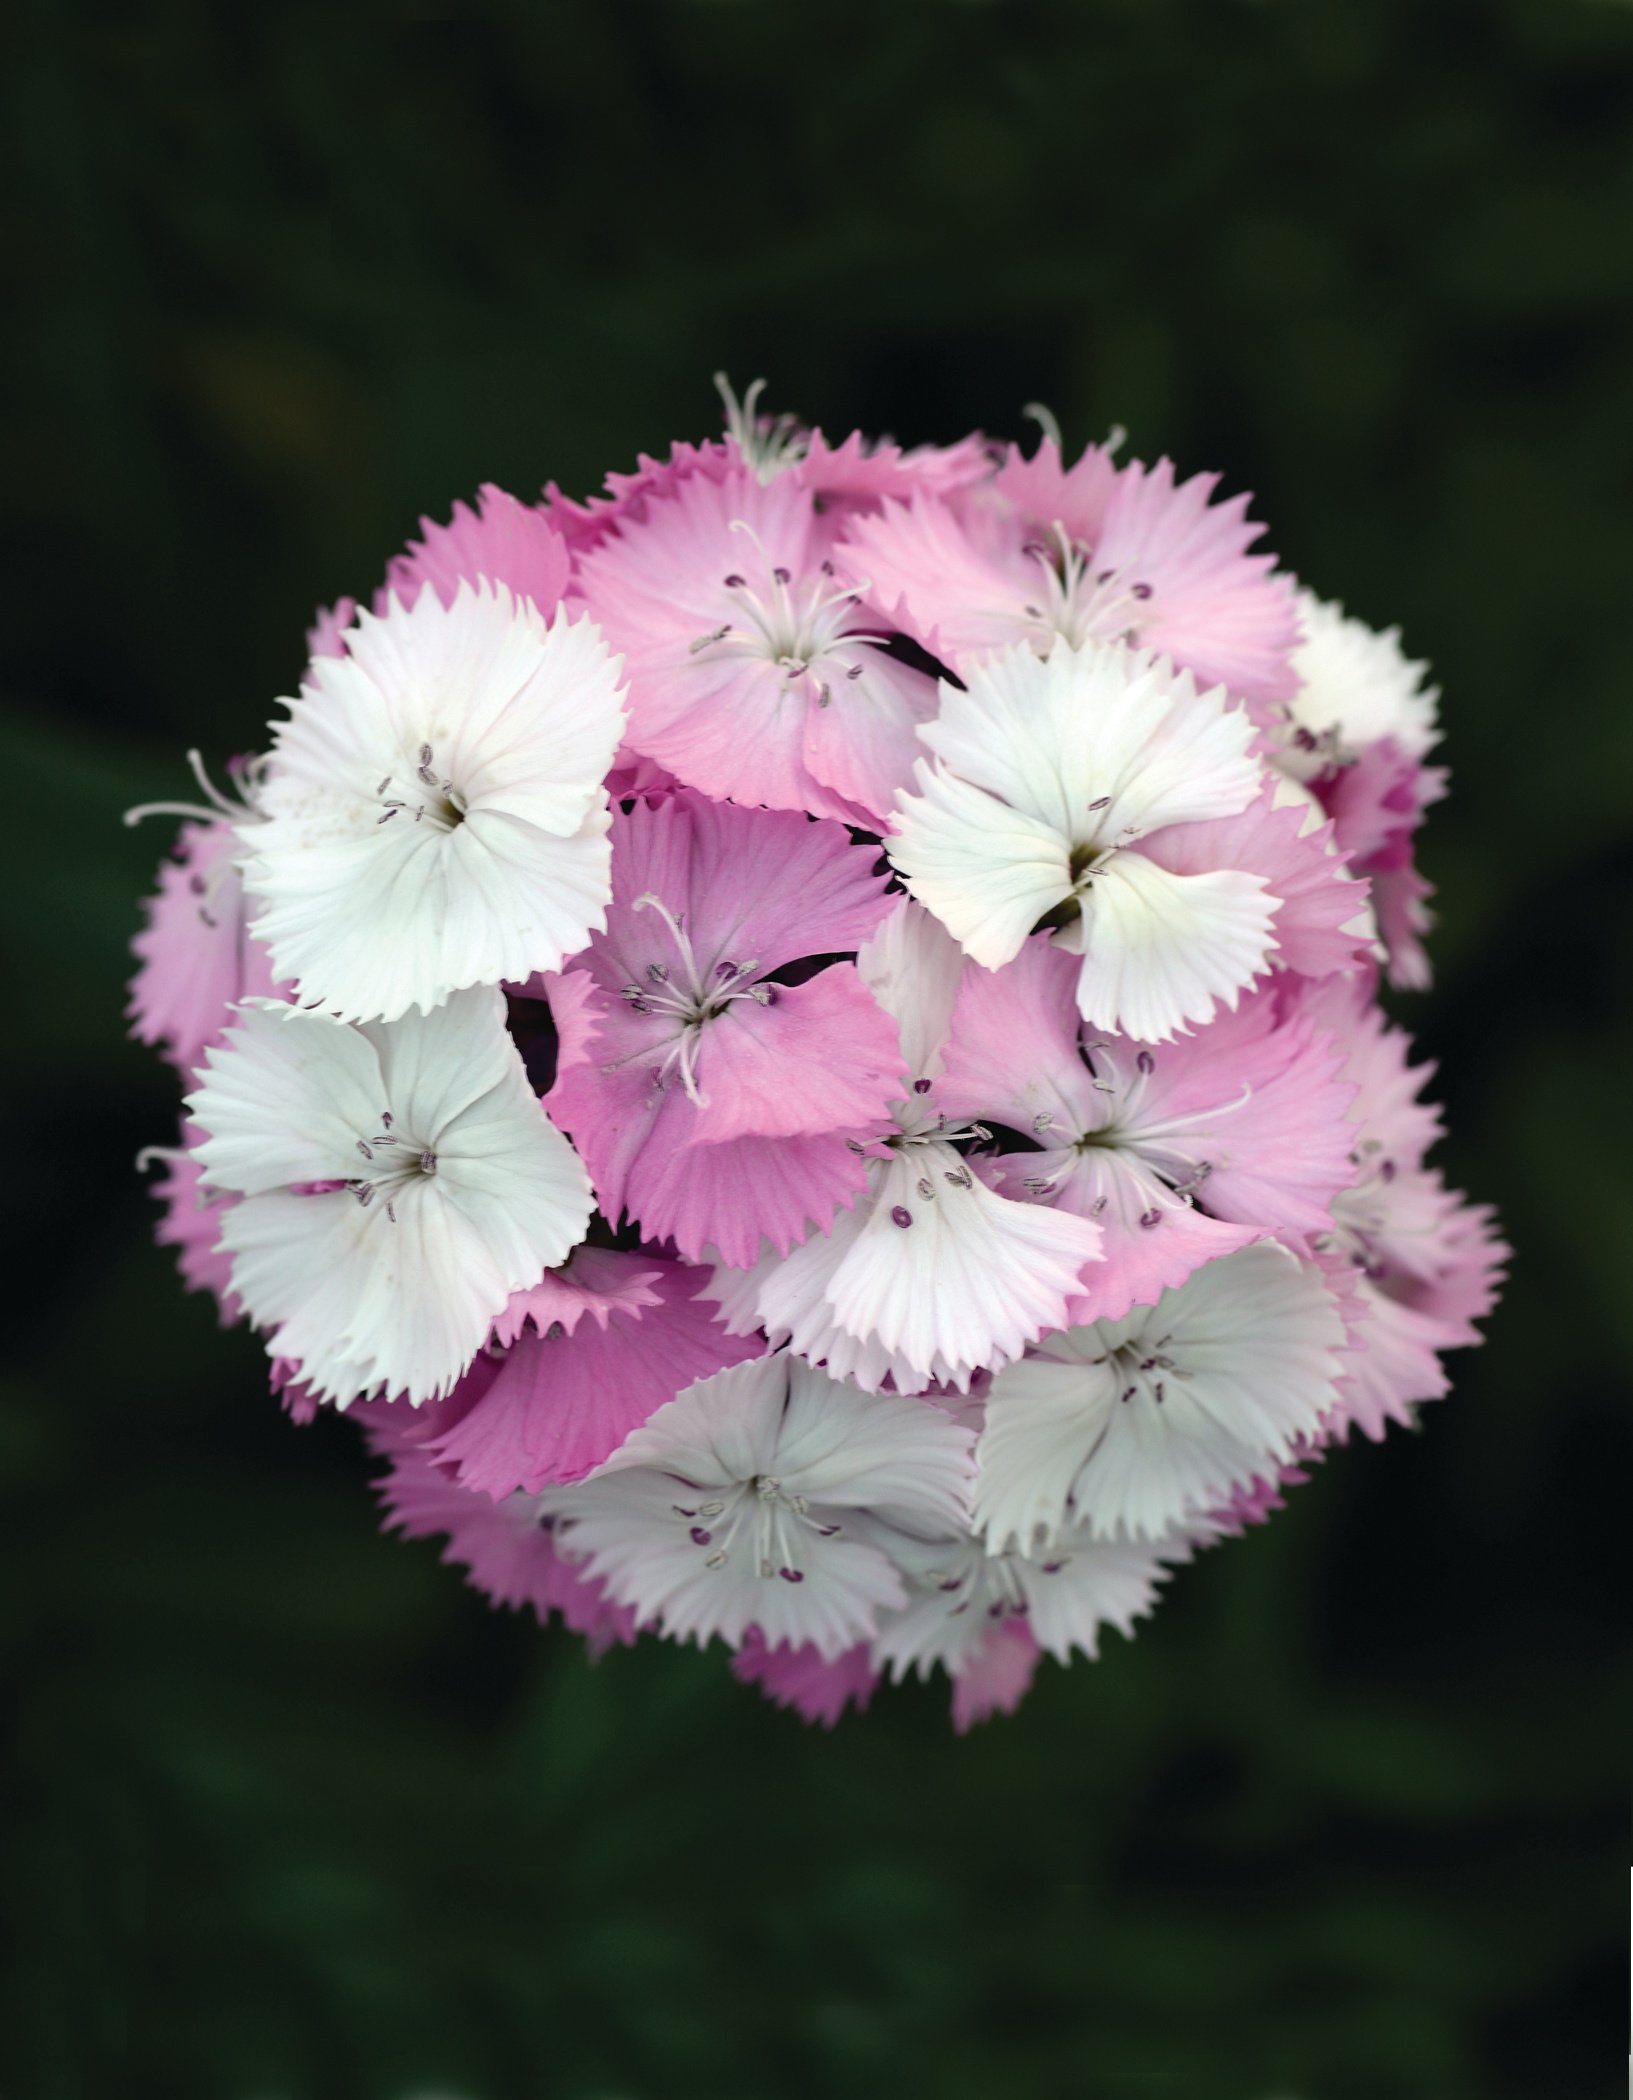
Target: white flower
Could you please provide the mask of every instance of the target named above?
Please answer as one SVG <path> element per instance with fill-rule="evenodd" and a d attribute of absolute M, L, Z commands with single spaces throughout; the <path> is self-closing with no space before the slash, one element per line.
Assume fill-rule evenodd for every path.
<path fill-rule="evenodd" d="M 1199 1517 L 1289 1455 L 1299 1435 L 1313 1436 L 1340 1401 L 1334 1387 L 1346 1328 L 1318 1268 L 1265 1241 L 1204 1264 L 1183 1285 L 1124 1317 L 1047 1336 L 1036 1354 L 993 1379 L 979 1449 L 974 1521 L 995 1552 L 1013 1544 L 1025 1551 L 1076 1521 L 1101 1538 L 1157 1539 L 1185 1520 Z"/>
<path fill-rule="evenodd" d="M 1041 1331 L 1062 1323 L 1085 1264 L 1102 1256 L 1102 1230 L 1087 1219 L 1002 1197 L 987 1185 L 951 1141 L 980 1134 L 977 1126 L 951 1124 L 934 1103 L 933 1087 L 959 984 L 959 952 L 928 913 L 904 899 L 859 952 L 857 969 L 874 997 L 896 1019 L 912 1078 L 912 1095 L 891 1105 L 897 1128 L 870 1162 L 868 1191 L 823 1234 L 813 1233 L 782 1260 L 766 1254 L 757 1266 L 755 1302 L 770 1337 L 872 1391 L 889 1375 L 900 1391 L 920 1390 L 933 1381 L 966 1387 L 975 1370 L 1013 1361 Z M 744 1293 L 727 1274 L 711 1291 L 741 1323 Z"/>
<path fill-rule="evenodd" d="M 1413 759 L 1421 761 L 1438 740 L 1437 689 L 1424 687 L 1428 666 L 1404 657 L 1398 627 L 1379 632 L 1344 614 L 1343 607 L 1302 590 L 1296 599 L 1304 637 L 1290 659 L 1302 686 L 1286 710 L 1288 727 L 1279 740 L 1277 762 L 1290 776 L 1303 781 L 1355 756 L 1363 748 L 1389 736 Z"/>
<path fill-rule="evenodd" d="M 931 1404 L 894 1395 L 867 1396 L 786 1355 L 752 1360 L 694 1384 L 661 1407 L 590 1479 L 571 1487 L 547 1489 L 538 1501 L 565 1557 L 585 1559 L 585 1574 L 670 1636 L 704 1642 L 716 1634 L 735 1646 L 756 1625 L 769 1645 L 811 1643 L 830 1659 L 874 1633 L 879 1613 L 907 1601 L 901 1576 L 878 1544 L 864 1542 L 858 1512 L 869 1512 L 868 1538 L 881 1526 L 936 1533 L 967 1524 L 971 1433 Z"/>
<path fill-rule="evenodd" d="M 409 611 L 393 596 L 383 620 L 361 612 L 344 656 L 315 658 L 288 721 L 278 725 L 254 824 L 240 829 L 248 853 L 245 888 L 266 901 L 256 931 L 271 947 L 278 976 L 296 979 L 302 1004 L 323 1006 L 344 1019 L 394 1018 L 413 1005 L 427 1011 L 456 989 L 556 969 L 604 925 L 610 890 L 609 808 L 602 783 L 625 725 L 617 688 L 620 669 L 594 624 L 558 613 L 549 627 L 532 603 L 484 582 L 476 591 L 462 584 L 451 608 L 423 589 Z"/>
<path fill-rule="evenodd" d="M 941 717 L 919 731 L 938 762 L 917 762 L 918 795 L 902 793 L 890 853 L 912 893 L 936 915 L 973 959 L 992 970 L 1011 960 L 1040 924 L 1056 927 L 1056 943 L 1082 955 L 1077 1001 L 1091 1023 L 1155 1042 L 1206 1020 L 1267 965 L 1277 904 L 1262 876 L 1231 867 L 1177 875 L 1140 850 L 1141 839 L 1167 827 L 1239 814 L 1261 785 L 1250 720 L 1218 689 L 1198 696 L 1193 681 L 1161 658 L 1093 642 L 1075 650 L 1059 645 L 1044 662 L 1022 647 L 996 655 L 971 670 L 967 692 L 943 684 Z"/>
<path fill-rule="evenodd" d="M 1011 1550 L 992 1553 L 969 1532 L 929 1543 L 897 1536 L 886 1548 L 907 1577 L 910 1601 L 904 1610 L 885 1621 L 873 1645 L 873 1660 L 898 1682 L 912 1668 L 925 1677 L 937 1661 L 954 1677 L 979 1653 L 994 1620 L 1023 1616 L 1038 1644 L 1066 1663 L 1074 1648 L 1095 1659 L 1100 1626 L 1109 1624 L 1131 1638 L 1134 1620 L 1149 1613 L 1172 1563 L 1190 1557 L 1193 1539 L 1182 1532 L 1152 1544 L 1097 1539 L 1084 1527 L 1075 1525 L 1028 1556 Z"/>
<path fill-rule="evenodd" d="M 297 1360 L 316 1393 L 343 1405 L 361 1393 L 404 1394 L 417 1403 L 450 1390 L 514 1291 L 530 1289 L 582 1239 L 594 1206 L 588 1176 L 569 1143 L 546 1119 L 504 1027 L 502 995 L 486 988 L 458 993 L 427 1016 L 356 1026 L 273 1002 L 246 1005 L 223 1046 L 212 1050 L 187 1110 L 209 1136 L 196 1152 L 207 1184 L 243 1197 L 224 1215 L 220 1244 L 233 1255 L 233 1287 L 258 1325 L 274 1328 L 273 1352 Z"/>

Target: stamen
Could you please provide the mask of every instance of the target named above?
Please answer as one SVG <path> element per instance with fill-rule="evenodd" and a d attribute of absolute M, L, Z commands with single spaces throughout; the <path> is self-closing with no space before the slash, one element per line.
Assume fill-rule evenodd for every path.
<path fill-rule="evenodd" d="M 891 1215 L 892 1221 L 900 1228 L 905 1229 L 910 1227 L 913 1222 L 911 1212 L 904 1206 L 898 1205 L 892 1208 Z"/>

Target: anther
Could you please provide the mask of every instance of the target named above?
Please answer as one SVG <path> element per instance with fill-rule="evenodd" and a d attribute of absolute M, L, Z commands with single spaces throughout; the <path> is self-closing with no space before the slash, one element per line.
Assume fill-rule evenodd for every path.
<path fill-rule="evenodd" d="M 777 986 L 766 984 L 756 984 L 749 989 L 748 996 L 764 1007 L 774 1007 L 778 1002 Z"/>
<path fill-rule="evenodd" d="M 712 1543 L 712 1532 L 699 1525 L 694 1525 L 690 1528 L 689 1535 L 694 1543 L 704 1547 Z"/>
<path fill-rule="evenodd" d="M 953 1186 L 967 1189 L 972 1186 L 971 1178 L 967 1170 L 963 1169 L 945 1170 L 944 1178 Z"/>
<path fill-rule="evenodd" d="M 1140 1072 L 1149 1075 L 1155 1071 L 1155 1061 L 1151 1052 L 1147 1050 L 1141 1050 L 1137 1056 L 1136 1063 Z"/>
<path fill-rule="evenodd" d="M 438 786 L 437 778 L 433 770 L 427 765 L 421 765 L 417 771 L 417 777 L 423 784 L 434 789 Z"/>
<path fill-rule="evenodd" d="M 1131 1386 L 1120 1394 L 1120 1402 L 1125 1404 L 1134 1397 L 1137 1391 L 1137 1387 Z"/>
<path fill-rule="evenodd" d="M 565 1338 L 565 1329 L 563 1323 L 558 1320 L 551 1322 L 546 1332 L 545 1338 L 552 1340 Z"/>
<path fill-rule="evenodd" d="M 728 982 L 739 974 L 738 966 L 735 962 L 727 960 L 717 964 L 715 975 L 721 982 Z"/>
<path fill-rule="evenodd" d="M 745 588 L 745 580 L 743 576 L 734 572 L 725 576 L 722 583 L 728 588 Z"/>
<path fill-rule="evenodd" d="M 704 649 L 721 641 L 731 632 L 731 623 L 727 623 L 695 640 L 689 645 L 689 654 L 695 655 Z"/>
<path fill-rule="evenodd" d="M 1051 1191 L 1055 1185 L 1056 1177 L 1042 1177 L 1035 1176 L 1025 1178 L 1022 1185 L 1029 1193 L 1041 1196 Z"/>
<path fill-rule="evenodd" d="M 911 1213 L 905 1206 L 897 1205 L 891 1211 L 892 1221 L 900 1228 L 905 1229 L 911 1226 L 913 1222 Z"/>
<path fill-rule="evenodd" d="M 1038 1112 L 1032 1119 L 1031 1127 L 1034 1133 L 1040 1134 L 1052 1126 L 1054 1117 L 1052 1112 L 1046 1110 Z"/>
<path fill-rule="evenodd" d="M 831 688 L 826 684 L 822 684 L 819 689 L 818 704 L 820 709 L 830 707 L 832 699 Z"/>
<path fill-rule="evenodd" d="M 1106 1209 L 1108 1198 L 1103 1195 L 1096 1199 L 1091 1208 L 1091 1216 L 1098 1216 Z"/>
<path fill-rule="evenodd" d="M 934 1184 L 927 1178 L 920 1178 L 916 1185 L 919 1195 L 925 1200 L 933 1200 L 935 1195 Z"/>
<path fill-rule="evenodd" d="M 778 1571 L 782 1579 L 791 1583 L 800 1583 L 805 1579 L 802 1572 L 786 1566 Z"/>
<path fill-rule="evenodd" d="M 791 574 L 787 568 L 780 566 L 775 566 L 772 572 L 774 578 L 778 583 L 787 586 L 791 581 Z"/>
<path fill-rule="evenodd" d="M 1108 795 L 1096 799 L 1087 806 L 1091 812 L 1102 810 L 1110 805 L 1112 797 Z"/>
<path fill-rule="evenodd" d="M 932 1082 L 929 1078 L 919 1078 L 914 1081 L 913 1088 L 915 1094 L 922 1095 L 928 1094 L 931 1090 Z"/>
<path fill-rule="evenodd" d="M 1137 599 L 1144 601 L 1149 600 L 1153 595 L 1152 586 L 1143 582 L 1135 582 L 1130 587 L 1130 594 Z"/>
<path fill-rule="evenodd" d="M 824 559 L 820 565 L 821 573 L 831 578 L 837 574 L 834 563 L 830 560 Z"/>
<path fill-rule="evenodd" d="M 356 1148 L 365 1160 L 372 1160 L 374 1155 L 369 1145 L 361 1139 L 357 1139 Z"/>
<path fill-rule="evenodd" d="M 422 1171 L 427 1174 L 433 1174 L 437 1168 L 437 1156 L 435 1152 L 429 1149 L 422 1152 L 419 1157 L 419 1165 Z"/>
<path fill-rule="evenodd" d="M 386 809 L 383 815 L 377 819 L 377 826 L 388 822 L 398 814 L 398 806 L 393 806 Z"/>
<path fill-rule="evenodd" d="M 858 1156 L 865 1156 L 865 1149 L 861 1143 L 848 1137 L 845 1141 L 848 1149 Z"/>
<path fill-rule="evenodd" d="M 387 774 L 378 785 L 375 791 L 377 795 L 383 795 L 386 788 L 390 783 L 391 775 Z"/>
<path fill-rule="evenodd" d="M 858 664 L 846 670 L 845 675 L 848 680 L 857 680 L 863 675 L 864 665 Z"/>
<path fill-rule="evenodd" d="M 717 1549 L 706 1557 L 704 1565 L 711 1569 L 718 1569 L 727 1563 L 727 1553 L 722 1549 Z"/>
<path fill-rule="evenodd" d="M 647 966 L 646 973 L 649 979 L 655 983 L 662 984 L 668 981 L 669 973 L 667 966 L 659 962 L 654 962 Z"/>
<path fill-rule="evenodd" d="M 1140 1215 L 1139 1222 L 1142 1228 L 1150 1229 L 1158 1225 L 1161 1219 L 1162 1213 L 1159 1208 L 1154 1207 Z"/>
<path fill-rule="evenodd" d="M 725 1505 L 721 1499 L 713 1498 L 701 1504 L 696 1513 L 705 1518 L 711 1519 L 718 1516 L 722 1511 Z"/>

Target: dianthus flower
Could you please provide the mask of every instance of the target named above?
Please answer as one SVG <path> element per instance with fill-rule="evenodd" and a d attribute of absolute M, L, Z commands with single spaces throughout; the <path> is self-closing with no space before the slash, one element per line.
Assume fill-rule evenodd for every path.
<path fill-rule="evenodd" d="M 887 653 L 880 621 L 859 609 L 860 589 L 840 580 L 830 555 L 834 522 L 816 511 L 812 494 L 792 475 L 766 481 L 736 468 L 719 480 L 700 474 L 684 479 L 579 560 L 578 590 L 615 648 L 623 651 L 629 674 L 630 745 L 706 794 L 878 828 L 913 770 L 917 727 L 935 713 L 936 689 L 930 678 Z"/>
<path fill-rule="evenodd" d="M 788 813 L 741 809 L 683 792 L 614 815 L 613 893 L 606 930 L 550 989 L 565 1047 L 549 1105 L 583 1153 L 608 1218 L 627 1210 L 651 1239 L 669 1237 L 693 1261 L 711 1244 L 727 1260 L 753 1261 L 763 1236 L 783 1250 L 852 1199 L 866 1178 L 858 1144 L 885 1122 L 903 1070 L 894 1022 L 872 1000 L 852 963 L 829 959 L 857 949 L 888 906 L 871 851 L 853 846 L 842 827 Z"/>
<path fill-rule="evenodd" d="M 1202 475 L 1176 486 L 1171 463 L 1115 469 L 1107 448 L 1090 448 L 1072 470 L 1063 472 L 1057 442 L 1047 437 L 1034 458 L 1025 461 L 1014 447 L 991 482 L 943 503 L 922 494 L 851 522 L 836 556 L 845 574 L 868 587 L 870 605 L 965 678 L 984 657 L 1019 644 L 1039 653 L 1121 641 L 1166 655 L 1205 685 L 1225 685 L 1263 710 L 1293 688 L 1287 659 L 1298 633 L 1289 582 L 1272 574 L 1273 558 L 1245 552 L 1262 529 L 1245 521 L 1246 497 L 1210 504 L 1217 477 Z"/>
<path fill-rule="evenodd" d="M 1072 991 L 1074 959 L 1034 937 L 1013 962 L 994 973 L 966 963 L 936 1091 L 951 1113 L 1006 1127 L 1040 1149 L 999 1152 L 1005 1187 L 1099 1222 L 1106 1259 L 1085 1270 L 1073 1320 L 1113 1319 L 1179 1285 L 1202 1263 L 1275 1232 L 1304 1244 L 1330 1230 L 1332 1199 L 1352 1178 L 1353 1127 L 1344 1118 L 1354 1090 L 1333 1079 L 1345 1053 L 1306 1015 L 1279 1020 L 1276 990 L 1267 986 L 1192 1035 L 1150 1047 L 1119 1036 L 1083 1035 Z"/>
<path fill-rule="evenodd" d="M 426 1015 L 354 1027 L 326 1015 L 270 1004 L 245 1007 L 223 1045 L 211 1050 L 187 1108 L 207 1137 L 195 1154 L 207 1183 L 243 1199 L 224 1213 L 219 1246 L 233 1254 L 232 1285 L 255 1324 L 275 1329 L 271 1353 L 296 1361 L 314 1394 L 343 1405 L 366 1392 L 424 1400 L 449 1392 L 514 1293 L 531 1287 L 583 1237 L 594 1205 L 588 1177 L 568 1142 L 547 1121 L 505 1030 L 498 991 L 472 989 Z"/>
<path fill-rule="evenodd" d="M 348 1020 L 394 1019 L 413 1005 L 427 1012 L 454 990 L 557 968 L 601 925 L 609 890 L 608 804 L 603 782 L 622 730 L 617 667 L 594 625 L 559 614 L 549 626 L 530 602 L 517 603 L 506 588 L 461 586 L 450 608 L 425 589 L 410 609 L 393 599 L 384 618 L 360 613 L 344 656 L 313 659 L 307 684 L 276 731 L 252 823 L 241 824 L 247 891 L 264 901 L 256 930 L 302 999 Z"/>
<path fill-rule="evenodd" d="M 941 715 L 921 733 L 937 761 L 917 763 L 917 793 L 901 797 L 889 851 L 913 895 L 930 908 L 974 959 L 992 970 L 1013 959 L 1039 922 L 1055 927 L 1054 942 L 1081 956 L 1077 1000 L 1087 1020 L 1149 1040 L 1162 1040 L 1209 1018 L 1269 966 L 1279 903 L 1263 874 L 1228 862 L 1178 874 L 1151 855 L 1150 836 L 1245 812 L 1261 788 L 1251 722 L 1219 692 L 1203 693 L 1162 659 L 1091 644 L 1057 649 L 1046 661 L 1013 649 L 972 670 L 967 691 L 944 686 Z"/>
<path fill-rule="evenodd" d="M 769 1645 L 812 1646 L 830 1660 L 874 1632 L 880 1612 L 906 1602 L 902 1580 L 888 1554 L 853 1533 L 864 1509 L 871 1539 L 881 1526 L 933 1532 L 965 1520 L 971 1434 L 930 1403 L 889 1395 L 864 1395 L 785 1354 L 746 1362 L 691 1387 L 661 1408 L 585 1483 L 545 1491 L 540 1505 L 556 1519 L 559 1547 L 618 1599 L 677 1639 L 742 1641 L 753 1625 Z"/>
<path fill-rule="evenodd" d="M 1034 1354 L 993 1378 L 980 1442 L 973 1518 L 991 1550 L 1029 1549 L 1075 1521 L 1095 1537 L 1157 1540 L 1206 1512 L 1281 1459 L 1339 1410 L 1346 1324 L 1319 1268 L 1273 1243 L 1257 1243 L 1203 1265 L 1180 1288 L 1116 1321 L 1099 1321 L 1046 1337 Z"/>

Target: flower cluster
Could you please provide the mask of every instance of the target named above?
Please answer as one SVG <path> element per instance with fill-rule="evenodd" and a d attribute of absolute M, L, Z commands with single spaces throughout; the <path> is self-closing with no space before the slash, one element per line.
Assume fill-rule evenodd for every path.
<path fill-rule="evenodd" d="M 191 804 L 137 944 L 133 1024 L 184 1076 L 183 1126 L 158 1189 L 185 1279 L 261 1330 L 287 1409 L 348 1408 L 382 1460 L 389 1523 L 437 1537 L 494 1600 L 561 1615 L 595 1645 L 655 1634 L 728 1644 L 738 1676 L 827 1724 L 887 1674 L 947 1672 L 958 1727 L 1020 1699 L 1044 1650 L 1063 1662 L 1149 1611 L 1171 1568 L 1269 1512 L 1306 1465 L 1356 1429 L 1375 1439 L 1447 1388 L 1439 1353 L 1474 1341 L 1503 1256 L 1491 1222 L 1424 1165 L 1440 1127 L 1376 986 L 1425 981 L 1412 831 L 1442 787 L 1424 668 L 1255 554 L 1245 500 L 1093 447 L 1068 467 L 1051 422 L 1039 447 L 830 444 L 726 390 L 727 435 L 611 478 L 604 497 L 525 504 L 491 486 L 393 560 L 370 610 L 345 602 L 317 621 L 306 678 L 260 755 Z"/>

